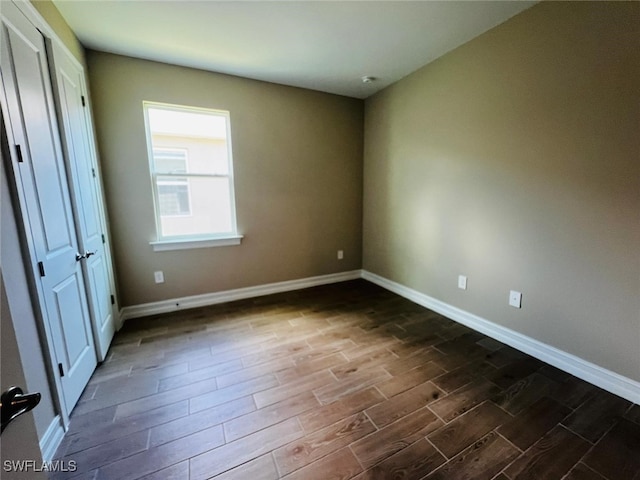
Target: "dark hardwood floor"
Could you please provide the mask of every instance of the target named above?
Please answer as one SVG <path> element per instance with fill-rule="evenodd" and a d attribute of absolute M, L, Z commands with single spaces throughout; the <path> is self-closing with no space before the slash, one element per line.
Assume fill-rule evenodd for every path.
<path fill-rule="evenodd" d="M 55 458 L 78 463 L 76 473 L 55 475 L 51 478 L 176 480 L 225 479 L 423 479 L 640 480 L 640 407 L 364 281 L 360 280 L 130 321 L 116 336 L 108 358 L 96 371 L 72 415 L 71 426 Z"/>

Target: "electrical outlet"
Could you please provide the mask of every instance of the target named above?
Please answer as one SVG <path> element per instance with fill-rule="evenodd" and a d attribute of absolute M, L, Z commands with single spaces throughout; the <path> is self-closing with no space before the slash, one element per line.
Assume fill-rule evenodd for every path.
<path fill-rule="evenodd" d="M 519 292 L 511 290 L 510 292 L 509 299 L 509 305 L 516 308 L 521 308 L 522 294 L 523 293 Z"/>
<path fill-rule="evenodd" d="M 464 290 L 468 289 L 467 288 L 467 277 L 463 275 L 459 275 L 458 280 L 458 288 Z"/>
<path fill-rule="evenodd" d="M 164 283 L 164 276 L 163 271 L 155 271 L 154 274 L 155 283 L 157 284 Z"/>
<path fill-rule="evenodd" d="M 340 261 L 341 260 L 344 258 L 344 254 L 343 250 L 338 250 L 337 253 L 337 257 Z"/>

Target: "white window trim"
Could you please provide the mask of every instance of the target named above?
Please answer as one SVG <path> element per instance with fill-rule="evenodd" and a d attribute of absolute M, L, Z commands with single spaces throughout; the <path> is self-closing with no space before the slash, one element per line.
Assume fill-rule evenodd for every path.
<path fill-rule="evenodd" d="M 230 246 L 240 245 L 244 236 L 239 234 L 232 234 L 234 235 L 222 236 L 214 238 L 192 239 L 153 241 L 149 243 L 153 248 L 154 252 L 192 249 L 213 247 Z"/>
<path fill-rule="evenodd" d="M 244 236 L 238 233 L 237 228 L 235 193 L 235 184 L 233 163 L 230 115 L 228 111 L 160 103 L 147 101 L 143 101 L 143 112 L 145 124 L 145 130 L 150 168 L 156 225 L 156 240 L 149 243 L 155 251 L 165 251 L 239 245 Z M 205 175 L 209 176 L 223 176 L 229 180 L 232 231 L 201 237 L 162 237 L 161 232 L 161 222 L 160 218 L 158 192 L 155 186 L 156 174 L 153 164 L 153 151 L 147 109 L 153 107 L 179 111 L 191 110 L 209 113 L 214 112 L 227 118 L 226 127 L 226 141 L 228 152 L 229 172 L 225 175 Z M 191 176 L 199 176 L 192 173 Z"/>

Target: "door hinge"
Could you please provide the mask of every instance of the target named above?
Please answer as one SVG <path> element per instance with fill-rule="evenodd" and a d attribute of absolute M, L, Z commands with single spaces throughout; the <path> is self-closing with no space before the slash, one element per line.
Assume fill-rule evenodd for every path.
<path fill-rule="evenodd" d="M 45 276 L 45 271 L 43 262 L 38 262 L 38 267 L 41 278 Z"/>
<path fill-rule="evenodd" d="M 60 377 L 64 377 L 64 369 L 62 364 L 60 363 L 58 363 L 58 366 Z"/>
<path fill-rule="evenodd" d="M 115 296 L 113 295 L 111 295 L 111 304 L 114 305 L 115 305 Z"/>
<path fill-rule="evenodd" d="M 105 235 L 103 234 L 101 234 L 102 243 L 105 244 L 106 242 Z"/>
<path fill-rule="evenodd" d="M 82 106 L 85 107 L 86 105 L 85 98 L 83 94 L 81 97 Z"/>
<path fill-rule="evenodd" d="M 22 153 L 20 144 L 19 146 L 17 143 L 15 146 L 17 157 L 18 164 L 19 163 L 23 163 L 24 162 Z"/>
<path fill-rule="evenodd" d="M 96 178 L 96 173 L 95 168 L 93 168 L 91 169 L 93 178 Z"/>

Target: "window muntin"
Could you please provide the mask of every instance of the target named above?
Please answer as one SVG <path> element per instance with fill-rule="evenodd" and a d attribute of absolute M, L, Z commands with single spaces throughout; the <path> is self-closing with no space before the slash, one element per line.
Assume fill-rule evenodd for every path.
<path fill-rule="evenodd" d="M 153 188 L 158 241 L 187 240 L 223 238 L 237 234 L 235 215 L 229 112 L 146 102 L 144 107 L 152 184 Z"/>

